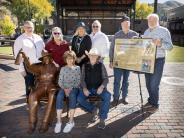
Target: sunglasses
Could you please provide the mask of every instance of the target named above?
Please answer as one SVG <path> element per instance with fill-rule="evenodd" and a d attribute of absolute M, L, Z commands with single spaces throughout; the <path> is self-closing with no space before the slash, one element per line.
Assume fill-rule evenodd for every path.
<path fill-rule="evenodd" d="M 94 28 L 98 28 L 100 26 L 91 26 Z"/>
<path fill-rule="evenodd" d="M 52 33 L 55 35 L 60 35 L 62 33 L 56 32 Z"/>

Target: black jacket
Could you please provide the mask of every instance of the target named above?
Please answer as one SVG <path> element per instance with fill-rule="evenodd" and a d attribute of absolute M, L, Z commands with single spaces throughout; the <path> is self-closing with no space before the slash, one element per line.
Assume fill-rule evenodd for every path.
<path fill-rule="evenodd" d="M 74 36 L 72 40 L 72 49 L 76 54 L 76 55 L 78 58 L 85 54 L 85 51 L 86 49 L 89 53 L 90 48 L 91 50 L 92 43 L 91 39 L 89 35 L 85 35 L 83 39 L 82 37 L 82 40 L 79 47 L 78 48 L 77 42 L 79 38 L 79 36 Z M 82 66 L 83 64 L 88 62 L 89 60 L 87 56 L 85 56 L 87 57 L 83 59 L 80 64 L 78 64 L 76 65 Z"/>

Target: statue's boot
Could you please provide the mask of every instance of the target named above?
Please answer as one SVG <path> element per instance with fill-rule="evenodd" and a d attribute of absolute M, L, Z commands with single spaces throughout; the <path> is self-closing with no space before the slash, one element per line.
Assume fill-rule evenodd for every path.
<path fill-rule="evenodd" d="M 36 123 L 29 123 L 29 128 L 27 132 L 30 134 L 31 134 L 35 131 L 36 125 Z"/>
<path fill-rule="evenodd" d="M 43 122 L 39 130 L 40 133 L 46 133 L 44 132 L 48 131 L 49 125 L 48 127 L 48 122 Z"/>

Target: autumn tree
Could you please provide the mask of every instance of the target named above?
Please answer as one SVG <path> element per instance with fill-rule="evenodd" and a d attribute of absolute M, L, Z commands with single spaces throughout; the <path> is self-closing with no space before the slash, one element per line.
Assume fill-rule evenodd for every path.
<path fill-rule="evenodd" d="M 1 34 L 9 36 L 13 34 L 16 26 L 15 25 L 12 21 L 10 17 L 11 16 L 5 15 L 3 19 L 0 20 L 0 30 Z"/>
<path fill-rule="evenodd" d="M 35 18 L 37 20 L 45 19 L 46 17 L 50 17 L 52 12 L 54 9 L 54 8 L 48 0 L 29 0 L 30 2 L 31 7 L 30 5 L 30 11 L 32 14 L 32 18 Z"/>
<path fill-rule="evenodd" d="M 15 15 L 16 16 L 18 20 L 18 24 L 22 23 L 23 21 L 28 20 L 34 19 L 39 23 L 41 20 L 47 18 L 45 17 L 50 17 L 52 12 L 54 9 L 54 8 L 48 0 L 9 0 L 9 2 L 8 6 L 13 15 Z"/>
<path fill-rule="evenodd" d="M 0 6 L 0 17 L 2 17 L 5 15 L 9 15 L 10 14 L 6 7 L 4 6 Z M 2 18 L 0 18 L 0 19 L 1 19 Z"/>
<path fill-rule="evenodd" d="M 151 13 L 153 13 L 153 7 L 149 5 L 146 3 L 140 3 L 140 1 L 138 0 L 136 2 L 136 18 L 140 19 L 144 19 Z"/>

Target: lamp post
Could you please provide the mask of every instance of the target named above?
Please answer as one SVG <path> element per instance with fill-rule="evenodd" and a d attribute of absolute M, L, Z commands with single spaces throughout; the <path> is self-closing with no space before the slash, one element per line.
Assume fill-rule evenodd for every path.
<path fill-rule="evenodd" d="M 32 17 L 31 13 L 30 8 L 29 0 L 28 1 L 28 16 L 30 21 Z"/>

